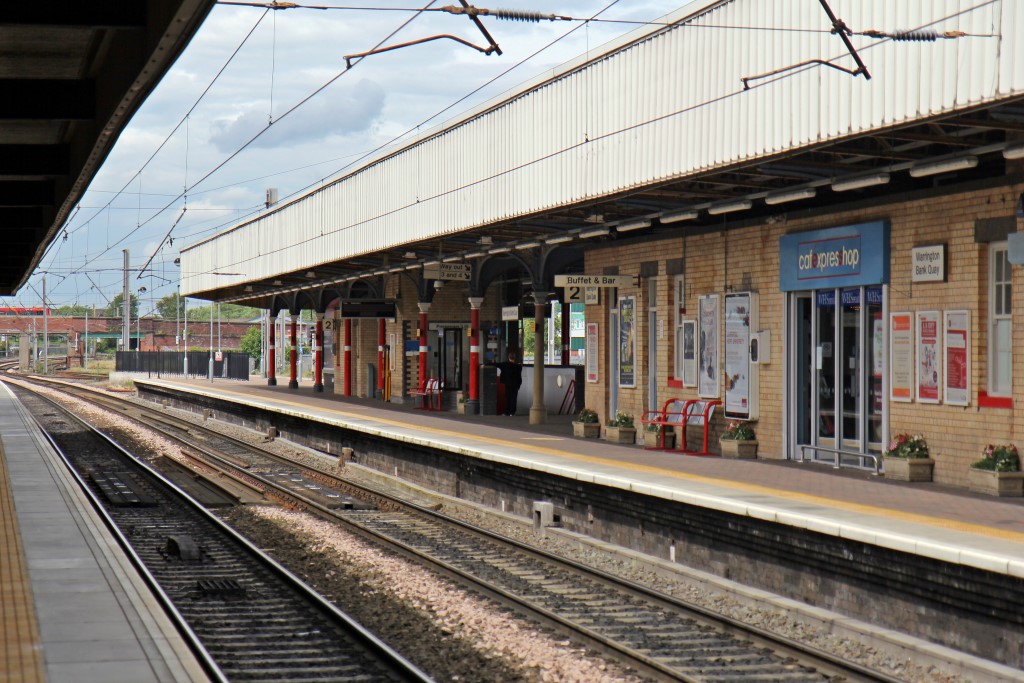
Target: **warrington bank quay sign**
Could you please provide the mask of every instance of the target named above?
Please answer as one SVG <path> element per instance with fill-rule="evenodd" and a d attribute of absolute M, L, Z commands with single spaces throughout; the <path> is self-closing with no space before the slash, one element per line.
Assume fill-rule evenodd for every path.
<path fill-rule="evenodd" d="M 881 284 L 889 280 L 889 224 L 885 220 L 869 223 L 786 235 L 780 238 L 780 290 L 793 291 Z"/>

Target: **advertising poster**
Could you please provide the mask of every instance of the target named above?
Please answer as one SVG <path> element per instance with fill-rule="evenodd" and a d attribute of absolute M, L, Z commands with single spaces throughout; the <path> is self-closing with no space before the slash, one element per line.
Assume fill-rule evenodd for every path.
<path fill-rule="evenodd" d="M 912 314 L 908 312 L 890 313 L 890 400 L 901 402 L 911 402 L 913 386 L 913 341 Z"/>
<path fill-rule="evenodd" d="M 946 404 L 968 406 L 970 402 L 970 367 L 969 363 L 970 353 L 969 335 L 970 319 L 970 312 L 966 310 L 957 310 L 944 312 L 944 339 L 945 355 L 944 374 L 945 378 L 944 397 Z"/>
<path fill-rule="evenodd" d="M 749 365 L 748 350 L 750 338 L 750 296 L 746 294 L 726 295 L 725 303 L 724 371 L 725 399 L 726 416 L 743 419 L 749 417 Z"/>
<path fill-rule="evenodd" d="M 631 388 L 636 386 L 636 349 L 637 345 L 636 332 L 636 297 L 622 297 L 619 302 L 619 374 L 618 383 L 620 387 Z"/>
<path fill-rule="evenodd" d="M 942 384 L 941 374 L 940 315 L 939 311 L 925 311 L 916 313 L 917 327 L 917 401 L 925 403 L 940 403 L 940 388 Z"/>
<path fill-rule="evenodd" d="M 699 298 L 699 327 L 698 352 L 698 396 L 705 398 L 718 398 L 720 393 L 719 388 L 719 314 L 719 295 L 706 295 Z"/>
<path fill-rule="evenodd" d="M 682 353 L 683 383 L 684 387 L 693 387 L 697 386 L 697 355 L 696 350 L 697 324 L 697 320 L 684 320 L 682 323 Z"/>
<path fill-rule="evenodd" d="M 585 354 L 586 372 L 586 381 L 590 383 L 594 383 L 598 382 L 598 323 L 586 323 L 586 350 Z"/>

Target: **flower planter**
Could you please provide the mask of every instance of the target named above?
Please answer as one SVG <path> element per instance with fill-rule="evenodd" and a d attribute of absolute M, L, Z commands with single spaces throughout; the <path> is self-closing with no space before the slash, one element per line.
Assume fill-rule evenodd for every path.
<path fill-rule="evenodd" d="M 591 423 L 574 421 L 572 424 L 574 436 L 586 438 L 598 438 L 600 435 L 600 430 L 601 426 L 599 422 L 593 422 Z"/>
<path fill-rule="evenodd" d="M 1019 497 L 1024 496 L 1024 472 L 1000 472 L 992 470 L 984 470 L 971 467 L 968 473 L 968 484 L 971 491 L 999 497 Z"/>
<path fill-rule="evenodd" d="M 721 456 L 725 458 L 748 459 L 755 459 L 757 453 L 758 441 L 753 440 L 719 439 Z"/>
<path fill-rule="evenodd" d="M 913 458 L 893 457 L 883 456 L 885 478 L 896 481 L 923 482 L 931 482 L 935 460 L 931 458 Z"/>
<path fill-rule="evenodd" d="M 624 444 L 634 444 L 636 437 L 636 431 L 635 427 L 618 427 L 608 426 L 606 429 L 606 440 L 613 443 Z"/>
<path fill-rule="evenodd" d="M 649 450 L 663 448 L 669 450 L 674 449 L 676 435 L 674 430 L 665 431 L 663 442 L 659 443 L 659 435 L 657 431 L 646 431 L 644 435 L 644 447 Z"/>
<path fill-rule="evenodd" d="M 754 440 L 747 440 L 732 438 L 720 438 L 718 441 L 723 458 L 753 459 L 758 457 L 758 442 Z"/>

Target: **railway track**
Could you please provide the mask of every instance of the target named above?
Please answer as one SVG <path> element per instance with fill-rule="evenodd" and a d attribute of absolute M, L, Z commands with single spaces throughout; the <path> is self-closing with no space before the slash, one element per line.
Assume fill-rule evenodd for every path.
<path fill-rule="evenodd" d="M 640 586 L 549 554 L 350 481 L 328 471 L 289 460 L 259 447 L 152 409 L 71 386 L 70 391 L 139 420 L 201 453 L 204 459 L 228 475 L 256 482 L 268 495 L 305 508 L 402 553 L 526 616 L 543 621 L 546 625 L 615 658 L 653 679 L 695 681 L 891 681 L 898 680 Z"/>
<path fill-rule="evenodd" d="M 284 683 L 322 681 L 429 681 L 430 679 L 260 551 L 127 452 L 49 399 L 16 386 L 13 390 L 42 428 L 163 602 L 204 663 L 212 679 L 219 681 L 280 681 Z"/>

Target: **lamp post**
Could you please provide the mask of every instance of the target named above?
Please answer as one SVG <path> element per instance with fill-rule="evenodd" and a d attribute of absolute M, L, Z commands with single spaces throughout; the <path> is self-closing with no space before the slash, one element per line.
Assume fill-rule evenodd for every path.
<path fill-rule="evenodd" d="M 137 315 L 137 332 L 136 330 L 137 342 L 136 351 L 141 353 L 141 344 L 142 338 L 141 333 L 142 297 L 141 295 L 147 291 L 147 288 L 144 286 L 139 288 L 138 293 L 138 297 L 139 309 Z"/>

